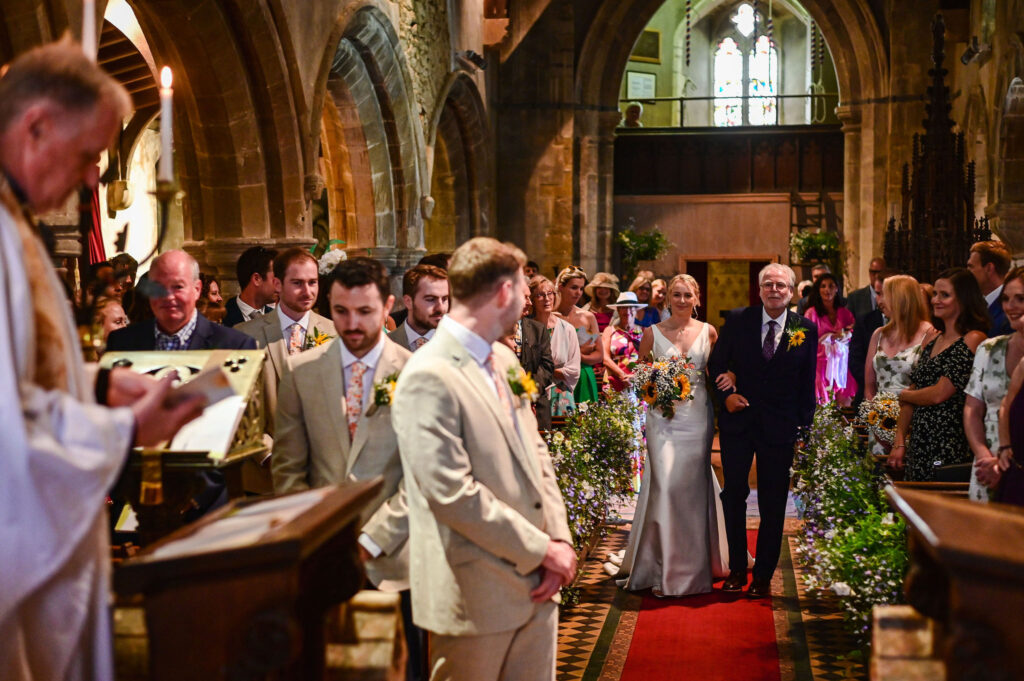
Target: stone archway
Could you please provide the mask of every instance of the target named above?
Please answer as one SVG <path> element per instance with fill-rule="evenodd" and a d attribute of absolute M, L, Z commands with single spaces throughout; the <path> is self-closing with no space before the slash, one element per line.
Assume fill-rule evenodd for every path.
<path fill-rule="evenodd" d="M 158 64 L 167 64 L 175 71 L 175 137 L 177 175 L 186 194 L 184 199 L 185 247 L 202 261 L 217 268 L 224 281 L 231 282 L 238 254 L 255 241 L 280 246 L 310 243 L 304 182 L 305 172 L 303 143 L 294 97 L 294 55 L 284 47 L 272 14 L 266 6 L 235 0 L 218 3 L 188 3 L 177 0 L 128 0 Z"/>
<path fill-rule="evenodd" d="M 617 108 L 618 88 L 634 42 L 664 0 L 638 0 L 632 3 L 605 0 L 598 8 L 583 41 L 576 67 L 575 94 L 576 107 L 573 130 L 576 163 L 573 181 L 574 233 L 574 257 L 586 268 L 605 268 L 611 260 L 612 224 L 612 182 L 614 130 L 620 119 Z M 881 99 L 888 93 L 888 62 L 882 33 L 867 3 L 860 0 L 802 0 L 801 4 L 816 22 L 829 47 L 837 73 L 841 105 L 838 112 L 846 133 L 846 194 L 843 221 L 847 239 L 852 241 L 856 252 L 870 254 L 883 235 L 886 175 L 863 178 L 860 171 L 865 159 L 876 158 L 885 136 L 877 134 L 861 135 L 862 125 L 884 124 Z M 858 258 L 852 263 L 854 270 L 861 265 Z"/>
<path fill-rule="evenodd" d="M 325 56 L 315 104 L 321 107 L 321 151 L 324 161 L 332 235 L 347 240 L 346 249 L 367 249 L 393 271 L 402 270 L 423 251 L 423 219 L 420 206 L 425 165 L 422 138 L 406 62 L 398 36 L 386 15 L 374 5 L 366 5 L 340 18 L 329 51 Z"/>
<path fill-rule="evenodd" d="M 1024 250 L 1024 80 L 1017 76 L 1010 83 L 1004 99 L 1000 128 L 999 159 L 996 202 L 991 211 L 996 219 L 993 226 L 998 237 L 1008 243 L 1016 256 L 1020 257 Z"/>
<path fill-rule="evenodd" d="M 431 178 L 431 196 L 435 203 L 432 214 L 425 221 L 425 245 L 428 252 L 450 251 L 473 236 L 490 234 L 493 181 L 490 140 L 482 101 L 475 82 L 465 74 L 457 74 L 449 81 L 443 103 L 437 110 L 437 121 L 433 127 L 434 151 Z"/>

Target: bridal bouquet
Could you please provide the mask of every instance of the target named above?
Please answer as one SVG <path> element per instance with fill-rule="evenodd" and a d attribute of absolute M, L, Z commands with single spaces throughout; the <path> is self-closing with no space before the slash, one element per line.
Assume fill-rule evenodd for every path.
<path fill-rule="evenodd" d="M 695 377 L 695 365 L 689 357 L 663 359 L 648 363 L 640 363 L 631 367 L 630 390 L 651 407 L 659 409 L 667 420 L 675 415 L 675 402 L 694 399 L 692 383 Z"/>
<path fill-rule="evenodd" d="M 880 392 L 873 399 L 863 401 L 859 408 L 859 419 L 866 424 L 870 432 L 880 441 L 890 444 L 894 442 L 895 434 L 900 412 L 899 399 L 897 395 L 891 392 Z"/>

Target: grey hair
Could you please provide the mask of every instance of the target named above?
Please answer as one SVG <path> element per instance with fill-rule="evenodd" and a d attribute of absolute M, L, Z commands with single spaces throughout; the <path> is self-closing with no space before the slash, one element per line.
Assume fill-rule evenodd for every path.
<path fill-rule="evenodd" d="M 162 267 L 164 260 L 170 256 L 175 254 L 179 254 L 184 257 L 189 264 L 191 270 L 193 282 L 200 280 L 200 265 L 196 259 L 185 251 L 177 249 L 173 249 L 162 253 L 155 258 L 150 269 Z"/>
<path fill-rule="evenodd" d="M 758 281 L 759 285 L 763 284 L 765 279 L 768 274 L 773 272 L 785 275 L 789 281 L 790 288 L 795 290 L 796 282 L 795 273 L 789 266 L 778 263 L 770 263 L 761 269 L 758 275 Z"/>

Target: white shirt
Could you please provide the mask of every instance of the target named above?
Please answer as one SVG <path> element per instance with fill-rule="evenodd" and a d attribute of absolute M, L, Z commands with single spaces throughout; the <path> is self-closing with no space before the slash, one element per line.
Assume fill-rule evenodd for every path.
<path fill-rule="evenodd" d="M 409 324 L 408 319 L 402 324 L 404 325 L 408 341 L 408 349 L 414 352 L 417 348 L 415 343 L 417 339 L 422 338 L 426 339 L 427 341 L 431 340 L 436 330 L 437 329 L 430 329 L 424 334 L 420 334 L 413 329 Z"/>
<path fill-rule="evenodd" d="M 877 293 L 873 286 L 869 284 L 868 288 L 871 304 L 871 309 L 873 310 L 877 309 Z"/>
<path fill-rule="evenodd" d="M 375 370 L 383 351 L 386 340 L 385 335 L 382 333 L 376 345 L 363 357 L 357 357 L 348 350 L 343 342 L 339 343 L 344 374 L 344 384 L 347 393 L 353 369 L 352 365 L 358 361 L 363 363 L 366 368 L 362 381 L 363 389 L 361 410 L 365 411 L 373 395 L 373 382 Z"/>
<path fill-rule="evenodd" d="M 287 316 L 282 309 L 278 306 L 277 313 L 283 337 L 287 343 L 289 336 L 289 329 L 293 324 L 298 323 L 301 330 L 301 334 L 299 339 L 300 347 L 305 344 L 305 339 L 311 314 L 311 311 L 307 311 L 299 320 L 294 320 Z"/>
<path fill-rule="evenodd" d="M 253 313 L 258 311 L 260 311 L 246 303 L 239 295 L 235 298 L 244 321 L 250 321 L 253 317 Z M 275 305 L 267 305 L 266 307 L 273 309 Z"/>
<path fill-rule="evenodd" d="M 999 301 L 1003 288 L 1002 284 L 988 294 L 984 296 L 987 306 L 991 307 L 995 302 Z"/>
<path fill-rule="evenodd" d="M 775 322 L 776 326 L 775 331 L 775 340 L 774 347 L 777 351 L 781 340 L 787 315 L 785 309 L 776 320 L 772 318 L 762 306 L 762 322 L 760 335 L 763 347 L 765 338 L 767 334 L 769 322 Z"/>
<path fill-rule="evenodd" d="M 492 352 L 491 344 L 483 338 L 460 323 L 445 315 L 439 325 L 452 334 L 467 351 L 475 361 L 485 377 L 486 384 L 491 387 L 494 395 L 498 397 L 497 388 L 491 375 L 488 360 Z"/>

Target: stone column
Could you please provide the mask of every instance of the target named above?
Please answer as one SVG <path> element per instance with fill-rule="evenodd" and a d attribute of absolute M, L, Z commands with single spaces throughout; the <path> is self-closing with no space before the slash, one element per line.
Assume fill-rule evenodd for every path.
<path fill-rule="evenodd" d="M 842 233 L 844 239 L 853 251 L 848 260 L 849 277 L 846 283 L 846 290 L 852 290 L 859 279 L 858 274 L 862 259 L 861 255 L 860 202 L 861 168 L 861 108 L 844 105 L 837 107 L 836 114 L 841 122 L 844 135 L 844 184 Z"/>
<path fill-rule="evenodd" d="M 202 269 L 211 270 L 218 276 L 225 297 L 238 294 L 238 287 L 236 277 L 236 266 L 241 253 L 252 246 L 261 245 L 267 248 L 282 250 L 296 246 L 309 249 L 316 241 L 311 237 L 261 238 L 247 237 L 219 237 L 200 241 L 186 241 L 182 248 L 198 260 Z"/>

